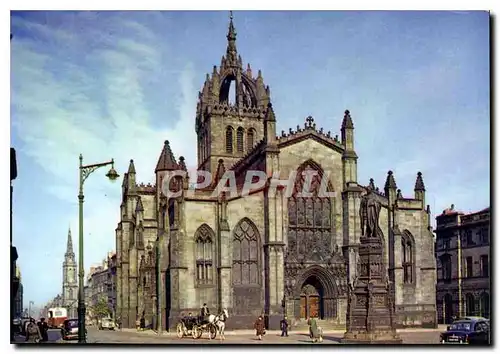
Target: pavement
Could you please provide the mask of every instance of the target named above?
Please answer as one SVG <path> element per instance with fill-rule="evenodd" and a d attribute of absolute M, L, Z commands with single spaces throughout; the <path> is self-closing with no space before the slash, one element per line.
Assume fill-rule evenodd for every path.
<path fill-rule="evenodd" d="M 225 336 L 225 340 L 221 340 L 219 334 L 215 340 L 209 340 L 207 333 L 197 340 L 190 337 L 178 338 L 175 332 L 164 332 L 160 335 L 153 331 L 137 331 L 134 329 L 126 329 L 110 331 L 108 330 L 98 330 L 94 327 L 89 327 L 87 343 L 145 344 L 193 344 L 197 345 L 212 344 L 246 344 L 250 345 L 255 344 L 313 344 L 306 331 L 290 332 L 288 337 L 281 337 L 279 331 L 268 331 L 262 340 L 258 340 L 255 336 L 255 330 L 248 330 L 226 331 Z M 439 344 L 439 334 L 443 329 L 439 328 L 437 329 L 410 329 L 398 330 L 404 344 Z M 329 344 L 340 344 L 340 339 L 343 337 L 344 331 L 328 331 L 324 333 L 324 340 L 322 345 Z M 60 331 L 52 329 L 49 333 L 49 343 L 73 344 L 77 344 L 78 340 L 73 340 L 63 341 L 60 337 Z"/>

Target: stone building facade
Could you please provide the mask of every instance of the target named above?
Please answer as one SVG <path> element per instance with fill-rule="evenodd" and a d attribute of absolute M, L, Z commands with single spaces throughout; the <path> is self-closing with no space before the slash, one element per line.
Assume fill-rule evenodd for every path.
<path fill-rule="evenodd" d="M 436 217 L 436 244 L 437 276 L 436 303 L 439 323 L 451 323 L 453 317 L 474 316 L 481 316 L 489 318 L 490 314 L 490 211 L 489 207 L 480 211 L 467 214 L 458 211 L 452 206 Z"/>
<path fill-rule="evenodd" d="M 249 64 L 245 69 L 236 48 L 236 32 L 231 18 L 227 38 L 227 51 L 218 67 L 207 77 L 199 96 L 195 125 L 198 138 L 198 169 L 211 172 L 211 181 L 199 180 L 195 190 L 190 190 L 189 176 L 172 176 L 173 171 L 187 171 L 183 156 L 176 159 L 166 140 L 155 170 L 156 182 L 153 186 L 138 183 L 132 159 L 122 185 L 121 219 L 116 230 L 117 270 L 117 312 L 124 327 L 132 327 L 142 313 L 147 319 L 156 317 L 156 302 L 159 296 L 163 327 L 172 328 L 181 314 L 197 313 L 204 302 L 214 312 L 226 307 L 229 311 L 228 328 L 251 328 L 256 316 L 264 313 L 269 328 L 276 328 L 285 311 L 296 325 L 312 315 L 337 326 L 345 326 L 348 284 L 355 279 L 357 272 L 357 255 L 361 230 L 360 204 L 362 196 L 370 189 L 381 204 L 379 225 L 384 238 L 384 256 L 388 276 L 392 283 L 397 326 L 436 326 L 435 288 L 436 274 L 434 254 L 434 241 L 430 226 L 430 209 L 425 203 L 425 189 L 421 173 L 417 175 L 413 197 L 405 198 L 397 187 L 394 174 L 389 170 L 383 190 L 379 190 L 371 179 L 368 185 L 359 184 L 357 173 L 358 156 L 355 151 L 353 118 L 347 109 L 341 122 L 341 138 L 316 127 L 313 117 L 308 117 L 303 125 L 277 136 L 275 114 L 272 107 L 269 87 L 265 85 L 262 72 L 254 73 Z M 241 191 L 251 169 L 283 181 L 279 186 L 270 178 L 245 196 Z M 234 176 L 237 193 L 213 193 L 218 184 L 226 185 L 228 176 Z M 177 197 L 167 197 L 162 191 L 163 184 L 179 192 Z M 229 98 L 230 85 L 235 85 L 235 97 Z M 155 284 L 159 270 L 162 284 Z M 303 195 L 304 184 L 311 195 Z"/>
<path fill-rule="evenodd" d="M 23 289 L 22 278 L 20 269 L 19 265 L 16 265 L 15 274 L 15 275 L 19 281 L 18 287 L 14 300 L 14 312 L 13 316 L 16 317 L 20 317 L 22 316 L 24 307 L 23 306 Z"/>
<path fill-rule="evenodd" d="M 78 298 L 78 286 L 76 274 L 77 272 L 77 268 L 75 256 L 73 249 L 71 230 L 68 230 L 67 241 L 67 247 L 65 255 L 64 254 L 63 270 L 62 299 L 62 305 L 67 309 L 69 318 L 77 318 Z"/>

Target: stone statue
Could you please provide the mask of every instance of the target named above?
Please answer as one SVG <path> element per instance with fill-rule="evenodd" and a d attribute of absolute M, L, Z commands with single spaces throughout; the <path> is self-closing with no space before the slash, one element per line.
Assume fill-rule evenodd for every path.
<path fill-rule="evenodd" d="M 363 197 L 361 202 L 360 209 L 361 232 L 361 236 L 372 238 L 379 238 L 381 234 L 381 231 L 378 224 L 381 207 L 380 202 L 376 199 L 371 190 L 368 190 L 367 194 Z"/>

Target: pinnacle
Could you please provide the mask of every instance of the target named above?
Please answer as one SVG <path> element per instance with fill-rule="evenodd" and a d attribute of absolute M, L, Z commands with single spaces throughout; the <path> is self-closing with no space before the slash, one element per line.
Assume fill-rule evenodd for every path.
<path fill-rule="evenodd" d="M 129 175 L 130 174 L 135 174 L 136 172 L 133 159 L 131 159 L 130 162 L 128 170 Z"/>
<path fill-rule="evenodd" d="M 344 118 L 343 119 L 342 124 L 342 128 L 354 129 L 352 128 L 354 128 L 351 116 L 350 117 L 350 112 L 349 110 L 345 110 Z"/>
<path fill-rule="evenodd" d="M 395 179 L 392 171 L 388 171 L 388 174 L 385 185 L 385 189 L 397 189 L 397 187 Z"/>
<path fill-rule="evenodd" d="M 375 190 L 374 179 L 372 178 L 370 178 L 369 182 L 370 180 L 370 182 L 368 187 L 372 190 Z"/>
<path fill-rule="evenodd" d="M 415 181 L 415 186 L 414 190 L 417 191 L 425 191 L 425 186 L 423 181 L 422 174 L 423 173 L 419 172 L 417 174 L 416 183 Z"/>
<path fill-rule="evenodd" d="M 167 139 L 164 143 L 164 147 L 161 154 L 156 167 L 155 172 L 162 171 L 170 170 L 174 170 L 177 169 L 177 164 L 168 140 Z"/>

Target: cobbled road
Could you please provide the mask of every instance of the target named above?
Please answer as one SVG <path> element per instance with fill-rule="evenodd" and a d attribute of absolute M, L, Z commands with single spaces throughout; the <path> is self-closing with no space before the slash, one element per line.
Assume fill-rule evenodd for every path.
<path fill-rule="evenodd" d="M 180 339 L 173 333 L 164 333 L 160 336 L 151 331 L 139 332 L 128 329 L 111 331 L 107 330 L 100 331 L 95 328 L 91 327 L 88 330 L 88 338 L 87 343 L 105 343 L 128 344 L 151 344 L 155 345 L 162 344 L 187 344 L 185 345 L 226 344 L 250 345 L 257 344 L 313 344 L 308 335 L 302 332 L 297 333 L 291 332 L 288 337 L 280 337 L 279 332 L 271 331 L 260 341 L 255 338 L 253 331 L 236 331 L 227 333 L 224 341 L 220 340 L 219 336 L 213 340 L 208 339 L 207 333 L 199 339 L 194 339 L 187 337 Z M 403 344 L 439 344 L 439 334 L 441 330 L 437 329 L 433 330 L 409 330 L 401 331 L 400 335 L 403 340 Z M 337 345 L 344 334 L 341 332 L 330 332 L 324 334 L 324 341 L 319 345 Z M 54 333 L 49 335 L 49 341 L 64 344 L 78 344 L 77 340 L 63 341 L 56 330 Z"/>

